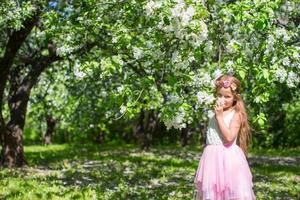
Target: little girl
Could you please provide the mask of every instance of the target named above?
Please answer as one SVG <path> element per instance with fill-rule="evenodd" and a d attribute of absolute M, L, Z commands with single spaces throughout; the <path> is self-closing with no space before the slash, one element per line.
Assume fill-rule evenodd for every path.
<path fill-rule="evenodd" d="M 255 196 L 253 190 L 252 175 L 246 159 L 247 145 L 250 138 L 250 129 L 244 104 L 240 94 L 240 81 L 235 77 L 227 75 L 221 75 L 216 81 L 216 91 L 218 99 L 217 103 L 214 107 L 214 116 L 210 118 L 206 135 L 206 145 L 202 154 L 196 174 L 194 179 L 194 183 L 196 188 L 196 200 L 254 200 Z"/>

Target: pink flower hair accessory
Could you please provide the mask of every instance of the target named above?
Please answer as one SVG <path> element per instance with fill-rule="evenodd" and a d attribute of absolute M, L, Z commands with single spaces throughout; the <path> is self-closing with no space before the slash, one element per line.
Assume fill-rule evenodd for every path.
<path fill-rule="evenodd" d="M 222 81 L 221 81 L 219 85 L 222 87 L 226 88 L 230 88 L 229 87 L 234 91 L 235 91 L 237 87 L 236 88 L 236 84 L 231 82 L 232 81 L 226 80 Z"/>
<path fill-rule="evenodd" d="M 229 88 L 231 86 L 231 82 L 228 80 L 224 80 L 226 81 L 221 82 L 222 87 L 227 88 Z"/>

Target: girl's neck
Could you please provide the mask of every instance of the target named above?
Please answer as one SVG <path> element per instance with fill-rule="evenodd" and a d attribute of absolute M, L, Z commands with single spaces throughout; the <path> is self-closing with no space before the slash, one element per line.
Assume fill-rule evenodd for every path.
<path fill-rule="evenodd" d="M 231 111 L 234 110 L 235 106 L 231 106 L 231 107 L 225 109 L 222 111 L 229 112 Z"/>

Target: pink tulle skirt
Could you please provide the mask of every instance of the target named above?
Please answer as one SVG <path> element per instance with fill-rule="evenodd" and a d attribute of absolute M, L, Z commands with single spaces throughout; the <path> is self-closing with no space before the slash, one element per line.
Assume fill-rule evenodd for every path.
<path fill-rule="evenodd" d="M 255 196 L 252 189 L 253 185 L 252 180 L 252 175 L 248 163 L 244 154 L 241 148 L 235 144 L 230 145 L 207 145 L 204 150 L 200 160 L 198 168 L 194 179 L 194 183 L 196 188 L 196 199 L 200 200 L 254 200 Z"/>

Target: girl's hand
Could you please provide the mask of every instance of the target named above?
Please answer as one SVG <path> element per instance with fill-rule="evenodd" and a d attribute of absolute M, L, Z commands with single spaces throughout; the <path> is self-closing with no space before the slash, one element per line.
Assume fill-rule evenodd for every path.
<path fill-rule="evenodd" d="M 214 110 L 215 112 L 216 118 L 223 117 L 223 106 L 217 104 L 217 105 L 214 106 Z"/>

